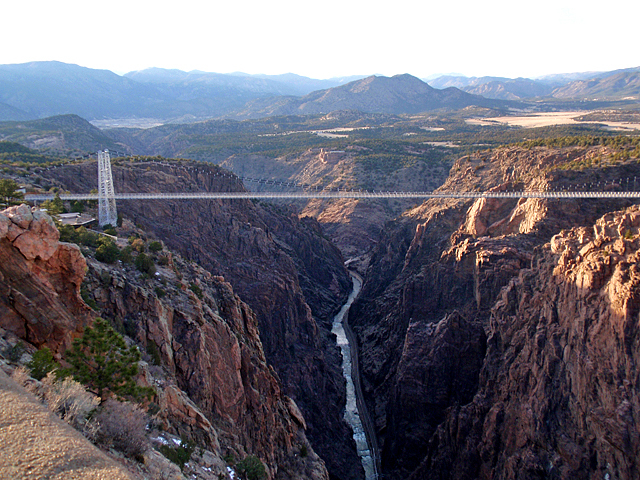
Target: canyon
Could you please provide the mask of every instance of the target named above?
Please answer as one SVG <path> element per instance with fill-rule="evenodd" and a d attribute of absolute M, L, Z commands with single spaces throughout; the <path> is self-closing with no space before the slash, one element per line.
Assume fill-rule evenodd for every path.
<path fill-rule="evenodd" d="M 160 418 L 170 431 L 196 439 L 220 459 L 228 454 L 257 454 L 269 468 L 269 478 L 365 479 L 350 426 L 343 420 L 347 395 L 332 323 L 353 285 L 344 260 L 360 257 L 354 264 L 363 276 L 362 289 L 349 310 L 348 327 L 353 331 L 363 398 L 379 450 L 381 477 L 389 479 L 420 478 L 637 478 L 640 441 L 637 357 L 640 280 L 636 266 L 640 248 L 640 208 L 626 200 L 478 199 L 429 200 L 419 205 L 398 205 L 370 218 L 379 207 L 312 203 L 301 206 L 234 200 L 118 202 L 124 220 L 118 234 L 162 240 L 169 264 L 158 267 L 158 278 L 145 278 L 126 265 L 106 265 L 74 246 L 58 242 L 57 232 L 49 217 L 21 205 L 0 216 L 2 289 L 12 292 L 3 302 L 2 327 L 36 347 L 47 345 L 60 354 L 95 316 L 79 296 L 81 285 L 102 316 L 120 327 L 143 351 L 158 348 L 161 368 L 149 369 L 162 387 Z M 438 190 L 555 190 L 607 180 L 613 189 L 640 174 L 637 158 L 615 161 L 616 147 L 596 145 L 558 147 L 513 145 L 458 156 Z M 235 176 L 214 165 L 172 161 L 164 165 L 143 160 L 116 160 L 112 168 L 118 192 L 235 191 L 244 188 Z M 88 191 L 98 183 L 94 162 L 84 162 L 38 172 L 70 191 Z M 320 174 L 330 168 L 309 152 L 306 164 Z M 52 305 L 49 319 L 38 301 L 24 302 L 19 294 Z M 288 165 L 290 178 L 303 178 L 304 170 Z"/>

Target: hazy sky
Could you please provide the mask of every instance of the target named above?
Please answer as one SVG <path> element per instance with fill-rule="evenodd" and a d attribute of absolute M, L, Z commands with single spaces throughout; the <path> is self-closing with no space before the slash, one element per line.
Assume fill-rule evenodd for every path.
<path fill-rule="evenodd" d="M 196 0 L 163 1 L 113 0 L 101 2 L 84 0 L 5 0 L 0 7 L 2 26 L 0 30 L 0 64 L 53 60 L 123 73 L 153 66 L 224 73 L 237 72 L 275 74 L 291 72 L 315 78 L 377 73 L 385 75 L 409 73 L 422 78 L 433 74 L 456 72 L 471 76 L 491 75 L 513 77 L 584 71 L 600 71 L 640 66 L 639 0 L 542 0 L 525 2 L 516 0 L 442 0 L 438 3 L 421 0 L 388 0 L 384 2 L 341 0 L 310 2 L 298 0 Z"/>

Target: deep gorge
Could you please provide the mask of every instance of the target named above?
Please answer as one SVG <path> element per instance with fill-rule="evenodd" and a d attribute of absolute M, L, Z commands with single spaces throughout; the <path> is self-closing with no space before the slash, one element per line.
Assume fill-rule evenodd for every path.
<path fill-rule="evenodd" d="M 631 202 L 604 200 L 477 200 L 425 201 L 384 225 L 360 266 L 363 277 L 362 289 L 349 309 L 348 322 L 354 334 L 362 391 L 379 451 L 380 477 L 389 479 L 457 478 L 637 478 L 640 441 L 637 359 L 640 282 L 636 266 L 640 244 L 640 212 Z M 364 479 L 365 475 L 351 427 L 343 420 L 348 398 L 332 322 L 353 289 L 343 255 L 317 219 L 301 215 L 298 208 L 245 201 L 172 201 L 141 204 L 125 201 L 119 206 L 131 231 L 146 232 L 175 253 L 175 269 L 166 277 L 183 286 L 201 280 L 204 299 L 189 298 L 179 308 L 154 294 L 153 279 L 133 279 L 132 273 L 89 259 L 88 286 L 104 317 L 121 326 L 143 347 L 153 340 L 180 388 L 205 414 L 196 427 L 180 427 L 212 445 L 216 443 L 201 432 L 217 431 L 219 445 L 259 453 L 272 467 L 272 478 Z M 565 170 L 554 168 L 593 154 L 591 147 L 567 149 L 506 147 L 457 160 L 442 189 L 494 189 L 559 188 L 569 183 L 590 181 L 603 174 L 603 169 Z M 195 172 L 182 174 L 171 168 L 123 163 L 114 166 L 114 181 L 122 191 L 230 190 L 239 188 L 234 180 Z M 234 379 L 234 365 L 216 362 L 190 342 L 197 336 L 216 337 L 207 325 L 219 322 L 218 316 L 230 325 L 222 342 L 243 352 L 237 357 L 246 399 L 236 405 L 228 400 L 234 388 L 218 390 L 208 381 L 198 381 L 215 365 Z M 48 173 L 70 190 L 87 191 L 96 183 L 94 163 L 60 167 Z M 611 178 L 640 174 L 636 161 L 606 167 Z M 309 463 L 317 452 L 321 460 L 301 468 L 302 444 Z M 21 286 L 5 282 L 4 288 L 17 291 Z M 2 247 L 9 251 L 9 227 Z M 227 426 L 226 414 L 234 418 L 234 428 Z M 4 325 L 18 325 L 17 316 Z M 89 315 L 80 301 L 76 308 Z"/>

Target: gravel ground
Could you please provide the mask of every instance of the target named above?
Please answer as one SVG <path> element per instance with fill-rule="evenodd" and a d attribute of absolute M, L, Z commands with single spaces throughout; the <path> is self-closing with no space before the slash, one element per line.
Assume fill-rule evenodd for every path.
<path fill-rule="evenodd" d="M 0 370 L 0 479 L 15 480 L 72 480 L 76 479 L 91 480 L 134 480 L 125 470 L 88 441 L 78 432 L 50 412 L 39 401 Z"/>

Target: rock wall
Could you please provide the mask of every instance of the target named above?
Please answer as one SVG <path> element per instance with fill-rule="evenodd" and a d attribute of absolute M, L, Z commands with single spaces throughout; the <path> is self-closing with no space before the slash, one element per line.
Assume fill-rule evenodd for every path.
<path fill-rule="evenodd" d="M 295 400 L 305 417 L 311 444 L 325 461 L 332 476 L 338 479 L 362 478 L 363 472 L 359 464 L 350 428 L 342 418 L 346 398 L 345 381 L 341 374 L 339 352 L 330 333 L 332 317 L 347 296 L 350 286 L 350 280 L 339 251 L 322 236 L 318 223 L 310 218 L 302 219 L 286 208 L 239 200 L 224 201 L 202 200 L 194 201 L 176 200 L 160 202 L 118 202 L 118 208 L 126 216 L 189 260 L 195 261 L 214 274 L 224 276 L 236 292 L 256 313 L 260 335 L 266 358 L 276 371 L 286 394 Z M 112 167 L 116 191 L 158 192 L 189 191 L 239 191 L 243 188 L 235 176 L 215 166 L 194 165 L 187 162 L 172 162 L 171 166 L 148 162 L 116 164 Z M 94 162 L 60 168 L 50 173 L 72 190 L 87 191 L 95 187 L 97 174 Z"/>
<path fill-rule="evenodd" d="M 23 205 L 0 212 L 0 284 L 4 292 L 0 306 L 0 326 L 37 347 L 48 346 L 59 356 L 97 315 L 80 298 L 81 284 L 96 302 L 99 311 L 138 344 L 143 352 L 157 352 L 159 365 L 143 364 L 141 381 L 155 388 L 159 409 L 156 420 L 162 424 L 165 430 L 192 440 L 213 453 L 217 463 L 224 465 L 222 458 L 230 454 L 239 460 L 250 454 L 259 456 L 267 466 L 268 478 L 328 480 L 329 476 L 323 461 L 317 456 L 305 435 L 306 423 L 295 402 L 283 393 L 277 374 L 267 364 L 258 332 L 257 319 L 250 307 L 241 301 L 227 282 L 178 257 L 172 258 L 172 270 L 164 269 L 153 279 L 146 277 L 132 267 L 119 263 L 109 266 L 92 259 L 86 260 L 76 245 L 60 243 L 58 232 L 50 217 L 41 211 Z M 187 287 L 192 284 L 199 285 L 200 296 Z M 164 300 L 158 299 L 160 285 L 164 286 Z M 226 470 L 223 466 L 219 473 L 226 477 Z"/>
<path fill-rule="evenodd" d="M 76 245 L 60 243 L 58 230 L 49 216 L 38 210 L 32 212 L 28 205 L 19 205 L 0 212 L 0 312 L 0 326 L 38 347 L 47 345 L 57 354 L 69 346 L 74 337 L 79 335 L 85 326 L 92 322 L 93 316 L 90 309 L 85 305 L 80 296 L 80 288 L 86 267 L 85 259 Z"/>
<path fill-rule="evenodd" d="M 453 200 L 429 201 L 407 212 L 385 231 L 383 239 L 373 253 L 361 295 L 352 308 L 351 323 L 358 337 L 363 390 L 374 421 L 381 449 L 382 468 L 385 478 L 400 479 L 414 474 L 414 478 L 476 478 L 486 471 L 431 462 L 420 466 L 425 458 L 440 458 L 441 448 L 454 453 L 460 464 L 478 465 L 473 443 L 478 437 L 465 442 L 471 426 L 484 423 L 484 413 L 473 403 L 483 388 L 504 389 L 507 376 L 489 379 L 485 374 L 488 368 L 500 362 L 500 356 L 491 354 L 492 313 L 501 291 L 535 262 L 534 249 L 546 243 L 564 227 L 591 226 L 601 214 L 626 206 L 629 202 L 553 200 L 499 200 L 481 199 L 471 201 Z M 522 149 L 510 147 L 460 159 L 453 167 L 450 177 L 440 190 L 560 189 L 568 184 L 594 181 L 606 174 L 609 179 L 639 174 L 637 163 L 633 162 L 606 169 L 566 170 L 558 168 L 594 154 L 594 148 L 547 149 Z M 511 334 L 517 338 L 527 334 L 531 325 L 524 322 Z M 503 478 L 494 471 L 487 469 L 486 478 Z M 440 434 L 447 427 L 453 438 Z M 474 405 L 475 410 L 464 410 L 464 405 Z M 499 442 L 494 445 L 495 451 L 502 451 Z"/>
<path fill-rule="evenodd" d="M 160 387 L 160 414 L 166 430 L 206 445 L 221 458 L 232 455 L 239 460 L 249 454 L 257 455 L 268 465 L 272 478 L 282 479 L 295 478 L 328 479 L 328 473 L 308 442 L 305 435 L 306 423 L 294 401 L 285 395 L 273 370 L 267 365 L 258 332 L 256 317 L 252 310 L 235 295 L 230 284 L 202 269 L 174 256 L 171 260 L 172 268 L 159 268 L 155 279 L 145 279 L 134 268 L 120 265 L 109 266 L 90 259 L 86 288 L 97 303 L 102 315 L 121 327 L 146 352 L 158 352 L 159 367 L 151 367 L 153 382 Z M 188 287 L 196 283 L 200 290 L 198 296 Z M 156 288 L 162 288 L 162 300 L 158 296 Z M 303 450 L 309 453 L 305 456 L 300 455 Z"/>
<path fill-rule="evenodd" d="M 480 388 L 472 403 L 452 410 L 431 441 L 427 458 L 411 478 L 497 478 L 512 479 L 555 478 L 637 478 L 640 473 L 640 400 L 638 390 L 640 279 L 637 263 L 640 258 L 640 208 L 636 206 L 628 210 L 605 215 L 591 228 L 580 227 L 561 232 L 535 251 L 532 268 L 522 270 L 502 291 L 492 310 L 486 360 L 481 373 Z"/>

